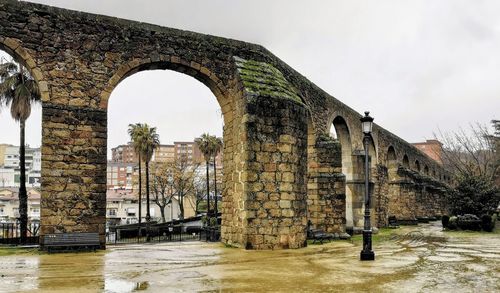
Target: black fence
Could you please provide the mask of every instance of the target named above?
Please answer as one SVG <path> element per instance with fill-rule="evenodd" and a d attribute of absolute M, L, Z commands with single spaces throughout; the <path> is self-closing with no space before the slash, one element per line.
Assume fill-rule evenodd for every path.
<path fill-rule="evenodd" d="M 106 244 L 124 244 L 153 242 L 168 242 L 195 241 L 218 241 L 220 238 L 220 228 L 204 228 L 193 226 L 183 226 L 179 225 L 177 226 L 171 226 L 149 227 L 149 230 L 146 226 L 127 228 L 113 227 L 106 235 Z"/>
<path fill-rule="evenodd" d="M 40 224 L 37 222 L 33 222 L 28 224 L 28 236 L 25 243 L 21 243 L 21 238 L 20 227 L 19 223 L 0 223 L 0 244 L 7 244 L 12 245 L 27 244 L 31 245 L 39 243 L 39 234 Z"/>

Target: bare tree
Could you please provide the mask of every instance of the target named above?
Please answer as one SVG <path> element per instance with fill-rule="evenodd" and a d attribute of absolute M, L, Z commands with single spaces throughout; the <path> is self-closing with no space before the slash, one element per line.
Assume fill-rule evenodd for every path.
<path fill-rule="evenodd" d="M 194 185 L 196 174 L 197 164 L 191 164 L 186 155 L 179 157 L 173 165 L 173 175 L 172 179 L 173 189 L 177 197 L 179 202 L 180 216 L 181 219 L 184 219 L 185 210 L 184 205 L 184 201 L 186 197 L 193 194 L 195 189 Z"/>
<path fill-rule="evenodd" d="M 207 193 L 207 189 L 205 180 L 204 176 L 200 174 L 196 174 L 194 178 L 193 194 L 190 196 L 186 197 L 187 200 L 191 207 L 195 210 L 196 214 L 200 214 L 200 204 L 205 200 L 206 200 Z M 209 187 L 212 191 L 214 189 L 213 185 L 213 181 L 209 183 Z"/>
<path fill-rule="evenodd" d="M 443 144 L 442 156 L 444 166 L 451 171 L 457 176 L 461 177 L 468 176 L 479 176 L 491 181 L 494 181 L 498 173 L 500 162 L 497 150 L 500 137 L 498 134 L 494 134 L 489 130 L 487 126 L 479 124 L 471 125 L 468 132 L 462 128 L 455 132 L 447 133 L 439 132 L 436 136 Z"/>
<path fill-rule="evenodd" d="M 152 185 L 152 199 L 155 204 L 159 207 L 161 214 L 162 222 L 166 222 L 165 211 L 167 205 L 172 203 L 172 199 L 175 194 L 174 191 L 172 182 L 173 178 L 173 174 L 172 166 L 166 163 L 155 163 L 152 167 L 152 179 L 151 177 Z"/>
<path fill-rule="evenodd" d="M 197 165 L 192 165 L 186 156 L 180 156 L 175 162 L 169 163 L 155 163 L 154 170 L 151 175 L 152 187 L 153 195 L 152 200 L 160 209 L 163 222 L 165 222 L 165 209 L 168 204 L 172 203 L 174 197 L 179 201 L 180 218 L 183 219 L 185 214 L 185 200 L 195 196 L 196 192 L 195 182 Z"/>

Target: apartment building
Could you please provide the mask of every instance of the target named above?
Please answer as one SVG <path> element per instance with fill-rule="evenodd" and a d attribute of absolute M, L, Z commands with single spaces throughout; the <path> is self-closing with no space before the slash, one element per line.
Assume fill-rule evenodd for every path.
<path fill-rule="evenodd" d="M 133 189 L 134 182 L 133 181 L 134 176 L 138 177 L 138 172 L 137 163 L 128 163 L 108 161 L 107 166 L 107 189 Z"/>
<path fill-rule="evenodd" d="M 17 146 L 2 144 L 0 147 L 0 155 L 2 155 L 2 159 L 0 161 L 0 187 L 18 187 L 20 183 L 20 161 L 19 146 Z M 31 148 L 26 145 L 25 152 L 25 163 L 27 180 L 26 185 L 29 187 L 40 187 L 41 169 L 41 152 L 40 148 Z"/>
<path fill-rule="evenodd" d="M 107 194 L 106 217 L 108 226 L 138 223 L 138 217 L 139 219 L 138 200 L 138 194 L 136 190 L 115 189 L 117 190 L 108 190 Z M 172 220 L 179 219 L 180 214 L 180 210 L 178 198 L 174 197 L 172 200 L 172 204 L 167 205 L 165 209 L 165 218 L 167 222 Z M 151 220 L 153 221 L 162 222 L 161 212 L 159 206 L 150 199 L 150 212 Z M 195 215 L 195 210 L 192 204 L 187 200 L 185 200 L 184 211 L 186 217 L 191 217 Z M 146 221 L 147 202 L 144 194 L 143 196 L 141 206 L 141 215 L 142 223 Z"/>
<path fill-rule="evenodd" d="M 17 218 L 19 217 L 19 207 L 18 188 L 11 188 L 0 188 L 0 223 L 15 223 Z M 29 222 L 33 222 L 40 221 L 40 193 L 37 189 L 30 188 L 29 187 L 27 191 L 28 195 L 28 218 Z"/>
<path fill-rule="evenodd" d="M 190 164 L 205 164 L 205 159 L 203 154 L 200 150 L 195 142 L 174 142 L 175 161 L 184 156 L 188 159 Z M 217 168 L 222 170 L 222 151 L 216 157 Z"/>
<path fill-rule="evenodd" d="M 4 166 L 4 162 L 5 154 L 7 147 L 11 147 L 13 145 L 7 144 L 0 144 L 0 167 L 3 166 Z"/>
<path fill-rule="evenodd" d="M 155 151 L 153 157 L 153 161 L 161 163 L 173 163 L 175 160 L 175 145 L 160 145 Z"/>
<path fill-rule="evenodd" d="M 130 142 L 124 145 L 120 145 L 116 147 L 111 149 L 112 153 L 112 161 L 114 162 L 127 163 L 138 163 L 138 158 L 135 152 L 133 147 L 132 142 Z"/>

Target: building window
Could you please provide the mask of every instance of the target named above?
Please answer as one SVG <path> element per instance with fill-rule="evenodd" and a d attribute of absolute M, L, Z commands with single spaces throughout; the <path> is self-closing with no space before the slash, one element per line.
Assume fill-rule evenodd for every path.
<path fill-rule="evenodd" d="M 108 210 L 108 215 L 111 216 L 116 216 L 116 211 L 117 213 L 116 209 L 112 209 Z"/>
<path fill-rule="evenodd" d="M 133 208 L 128 208 L 127 211 L 127 216 L 130 217 L 135 217 L 135 209 Z"/>

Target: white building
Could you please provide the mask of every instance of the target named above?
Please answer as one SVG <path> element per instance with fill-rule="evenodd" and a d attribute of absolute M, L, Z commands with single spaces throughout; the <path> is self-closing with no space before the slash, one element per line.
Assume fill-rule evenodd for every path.
<path fill-rule="evenodd" d="M 0 188 L 0 223 L 15 223 L 17 218 L 19 217 L 19 209 L 18 188 Z M 27 189 L 28 197 L 28 218 L 29 222 L 40 221 L 40 192 L 35 189 Z"/>
<path fill-rule="evenodd" d="M 0 187 L 18 187 L 20 183 L 20 171 L 19 162 L 20 158 L 19 151 L 19 147 L 9 145 L 4 147 L 3 152 L 3 162 L 3 166 L 0 166 Z M 34 148 L 26 147 L 25 157 L 26 177 L 26 183 L 27 187 L 40 187 L 41 169 L 41 152 L 40 148 Z"/>
<path fill-rule="evenodd" d="M 108 189 L 107 193 L 106 216 L 108 226 L 116 225 L 133 224 L 138 222 L 139 213 L 138 212 L 138 199 L 137 190 L 117 189 Z M 165 211 L 165 221 L 170 222 L 168 221 L 179 219 L 180 215 L 180 209 L 178 199 L 174 197 L 172 201 L 173 203 L 166 206 Z M 159 206 L 152 201 L 152 195 L 150 198 L 150 212 L 151 220 L 153 221 L 162 222 L 161 212 Z M 185 200 L 184 208 L 185 218 L 194 216 L 194 208 Z M 142 222 L 146 222 L 146 213 L 147 209 L 145 195 L 143 194 L 141 206 L 141 216 Z"/>

